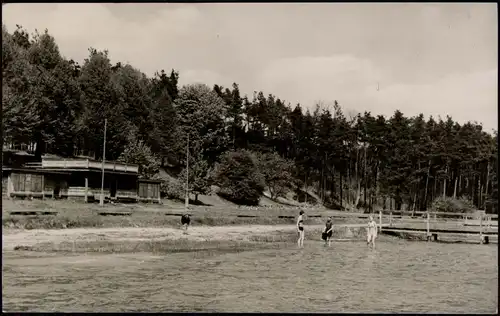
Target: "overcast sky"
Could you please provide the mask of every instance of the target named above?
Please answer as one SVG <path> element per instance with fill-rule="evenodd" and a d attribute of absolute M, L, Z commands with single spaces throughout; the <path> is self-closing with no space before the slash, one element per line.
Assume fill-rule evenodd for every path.
<path fill-rule="evenodd" d="M 254 91 L 270 93 L 295 105 L 299 103 L 311 109 L 318 100 L 327 103 L 337 100 L 346 112 L 355 111 L 391 116 L 397 108 L 410 117 L 419 113 L 444 117 L 448 114 L 461 123 L 469 120 L 481 122 L 487 131 L 498 127 L 497 74 L 498 37 L 496 4 L 425 4 L 320 3 L 188 4 L 106 4 L 91 3 L 87 4 L 8 4 L 3 6 L 3 22 L 11 33 L 17 23 L 30 31 L 47 29 L 56 39 L 62 54 L 81 63 L 88 55 L 88 48 L 108 49 L 112 62 L 128 62 L 150 76 L 157 70 L 179 70 L 181 84 L 198 82 L 228 86 L 235 82 L 251 97 Z"/>

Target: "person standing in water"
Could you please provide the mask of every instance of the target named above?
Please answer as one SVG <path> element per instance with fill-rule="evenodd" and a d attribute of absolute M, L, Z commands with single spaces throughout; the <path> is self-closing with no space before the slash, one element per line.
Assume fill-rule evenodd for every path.
<path fill-rule="evenodd" d="M 326 222 L 325 229 L 323 233 L 323 239 L 325 242 L 325 247 L 326 245 L 330 246 L 333 232 L 333 224 L 332 219 L 333 218 L 329 217 Z"/>
<path fill-rule="evenodd" d="M 378 231 L 377 224 L 374 220 L 372 215 L 369 216 L 369 221 L 367 229 L 367 243 L 368 247 L 371 243 L 373 249 L 374 247 L 375 249 L 375 240 L 377 236 Z"/>
<path fill-rule="evenodd" d="M 304 223 L 303 225 L 304 219 L 304 212 L 305 211 L 301 210 L 298 217 L 297 221 L 298 237 L 299 235 L 297 243 L 299 248 L 301 248 L 303 247 L 304 239 Z"/>

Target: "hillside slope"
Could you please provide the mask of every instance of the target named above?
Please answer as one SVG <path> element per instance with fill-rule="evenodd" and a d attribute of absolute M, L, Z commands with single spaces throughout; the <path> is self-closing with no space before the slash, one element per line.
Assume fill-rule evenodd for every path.
<path fill-rule="evenodd" d="M 260 200 L 259 206 L 271 207 L 288 206 L 294 206 L 296 207 L 301 206 L 306 207 L 312 204 L 318 204 L 319 198 L 309 190 L 308 195 L 308 203 L 300 202 L 294 199 L 295 193 L 290 191 L 285 198 L 280 197 L 276 200 L 271 199 L 269 191 L 266 190 Z M 221 197 L 214 193 L 207 195 L 198 195 L 198 202 L 193 201 L 194 197 L 190 195 L 190 203 L 208 206 L 221 207 L 238 207 L 238 205 Z M 174 170 L 170 170 L 169 168 L 160 168 L 160 177 L 165 180 L 170 181 L 178 181 Z M 162 202 L 173 207 L 184 207 L 184 201 L 165 199 Z M 304 195 L 303 191 L 300 195 Z"/>

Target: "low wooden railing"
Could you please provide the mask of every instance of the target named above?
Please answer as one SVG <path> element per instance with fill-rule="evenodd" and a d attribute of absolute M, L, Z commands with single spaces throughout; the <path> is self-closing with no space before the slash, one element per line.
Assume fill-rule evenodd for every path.
<path fill-rule="evenodd" d="M 483 211 L 479 211 L 475 213 L 459 213 L 437 212 L 422 212 L 400 211 L 379 211 L 379 229 L 381 233 L 383 229 L 383 225 L 382 223 L 384 214 L 388 216 L 389 227 L 392 227 L 394 219 L 399 218 L 403 219 L 403 215 L 410 215 L 410 218 L 404 218 L 404 222 L 415 222 L 426 223 L 426 229 L 428 240 L 431 233 L 431 222 L 437 222 L 438 216 L 446 218 L 453 217 L 457 218 L 460 220 L 464 220 L 464 224 L 467 224 L 468 218 L 475 218 L 479 225 L 479 231 L 480 243 L 484 243 L 485 240 L 483 234 L 486 229 L 491 229 L 494 220 L 496 220 L 496 227 L 498 227 L 498 214 L 487 214 Z M 397 213 L 397 217 L 393 215 Z"/>
<path fill-rule="evenodd" d="M 469 218 L 477 216 L 479 219 L 479 214 L 483 214 L 483 216 L 488 216 L 494 219 L 498 219 L 498 214 L 485 214 L 484 211 L 478 211 L 465 213 L 451 212 L 439 212 L 433 211 L 425 212 L 419 211 L 415 212 L 409 211 L 396 211 L 394 210 L 390 211 L 386 210 L 381 212 L 386 215 L 392 214 L 393 216 L 404 215 L 410 215 L 414 217 L 419 216 L 426 217 L 429 212 L 433 217 L 441 216 L 439 217 L 454 217 L 463 218 L 467 217 Z"/>

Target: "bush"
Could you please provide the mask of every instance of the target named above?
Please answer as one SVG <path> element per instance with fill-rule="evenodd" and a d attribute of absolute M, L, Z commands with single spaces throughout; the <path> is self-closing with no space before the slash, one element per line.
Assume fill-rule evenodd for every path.
<path fill-rule="evenodd" d="M 164 180 L 160 185 L 160 194 L 164 197 L 175 200 L 183 200 L 185 196 L 185 190 L 183 186 L 178 180 L 170 178 L 166 179 L 164 179 Z"/>
<path fill-rule="evenodd" d="M 159 160 L 153 153 L 149 146 L 146 145 L 142 140 L 138 140 L 131 136 L 129 139 L 129 144 L 120 156 L 118 160 L 125 163 L 136 164 L 139 166 L 139 173 L 141 177 L 148 178 L 153 178 L 159 172 L 160 164 Z"/>
<path fill-rule="evenodd" d="M 235 203 L 245 205 L 257 205 L 264 191 L 265 183 L 263 175 L 259 172 L 257 161 L 254 155 L 248 151 L 244 150 L 242 151 L 228 152 L 222 156 L 221 163 L 216 166 L 214 173 L 215 184 L 220 187 L 220 195 L 229 200 Z"/>
<path fill-rule="evenodd" d="M 433 201 L 432 208 L 433 209 L 438 212 L 461 213 L 473 212 L 475 210 L 475 206 L 471 203 L 469 199 L 465 197 L 462 197 L 458 199 L 450 197 L 439 197 Z"/>
<path fill-rule="evenodd" d="M 203 160 L 202 154 L 196 157 L 190 156 L 192 159 L 189 165 L 189 192 L 195 195 L 195 200 L 198 201 L 198 195 L 204 195 L 209 194 L 211 190 L 209 177 L 210 171 L 207 161 Z M 185 185 L 186 181 L 186 168 L 184 168 L 178 176 L 178 180 Z"/>

